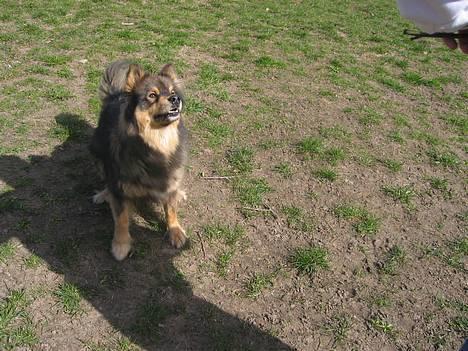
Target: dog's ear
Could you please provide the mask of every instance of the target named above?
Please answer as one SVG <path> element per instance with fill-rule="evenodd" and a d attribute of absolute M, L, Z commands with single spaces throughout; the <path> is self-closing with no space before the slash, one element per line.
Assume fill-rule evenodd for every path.
<path fill-rule="evenodd" d="M 130 64 L 129 69 L 127 75 L 127 79 L 125 87 L 125 92 L 129 92 L 133 91 L 138 83 L 138 82 L 142 80 L 145 74 L 141 67 L 139 65 L 135 64 Z"/>
<path fill-rule="evenodd" d="M 159 76 L 163 76 L 168 78 L 175 82 L 178 80 L 177 77 L 175 70 L 172 64 L 167 64 L 165 65 L 164 65 L 159 74 Z"/>

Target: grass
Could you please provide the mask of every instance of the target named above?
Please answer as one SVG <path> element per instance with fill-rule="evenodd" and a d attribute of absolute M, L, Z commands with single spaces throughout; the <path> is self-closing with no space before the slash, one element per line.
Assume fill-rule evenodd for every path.
<path fill-rule="evenodd" d="M 425 255 L 437 257 L 451 267 L 460 270 L 464 270 L 464 260 L 468 254 L 468 239 L 464 238 L 459 238 L 446 243 L 442 247 L 434 245 L 424 249 L 424 253 Z"/>
<path fill-rule="evenodd" d="M 302 154 L 312 156 L 318 154 L 319 154 L 323 151 L 324 147 L 323 142 L 322 140 L 314 137 L 308 137 L 306 138 L 305 138 L 297 144 L 297 151 Z"/>
<path fill-rule="evenodd" d="M 29 301 L 24 290 L 12 290 L 4 300 L 0 304 L 0 348 L 3 350 L 11 350 L 23 348 L 30 348 L 38 343 L 38 336 L 27 309 L 29 305 Z"/>
<path fill-rule="evenodd" d="M 405 140 L 400 131 L 396 130 L 394 130 L 389 132 L 388 137 L 390 140 L 399 144 L 404 144 Z"/>
<path fill-rule="evenodd" d="M 5 242 L 7 243 L 0 244 L 0 263 L 7 263 L 7 262 L 10 258 L 14 256 L 16 249 L 15 245 L 14 244 L 10 242 Z"/>
<path fill-rule="evenodd" d="M 381 263 L 379 270 L 381 273 L 389 275 L 396 275 L 398 268 L 402 266 L 406 259 L 406 253 L 402 248 L 397 245 L 395 245 L 388 251 L 385 258 Z"/>
<path fill-rule="evenodd" d="M 338 315 L 340 316 L 335 316 L 325 325 L 325 330 L 332 335 L 334 339 L 334 343 L 340 343 L 344 341 L 347 337 L 349 331 L 351 327 L 351 322 L 350 318 L 344 315 Z"/>
<path fill-rule="evenodd" d="M 412 200 L 416 195 L 416 193 L 414 190 L 412 186 L 408 185 L 406 186 L 385 186 L 381 189 L 385 194 L 391 197 L 394 201 L 398 201 L 405 205 L 409 207 L 413 207 Z"/>
<path fill-rule="evenodd" d="M 453 195 L 453 193 L 451 189 L 449 189 L 449 187 L 448 180 L 444 178 L 434 177 L 430 177 L 428 180 L 430 185 L 432 189 L 436 190 L 442 193 L 445 199 L 451 199 Z"/>
<path fill-rule="evenodd" d="M 226 277 L 228 273 L 228 268 L 234 254 L 233 250 L 227 250 L 218 255 L 216 262 L 216 266 L 217 272 L 220 277 Z"/>
<path fill-rule="evenodd" d="M 233 150 L 228 153 L 227 158 L 230 165 L 236 172 L 241 173 L 250 173 L 253 169 L 253 159 L 254 153 L 251 148 L 244 147 L 240 147 Z"/>
<path fill-rule="evenodd" d="M 395 173 L 401 171 L 402 167 L 402 163 L 401 162 L 389 159 L 384 159 L 380 160 L 383 165 L 384 165 L 390 170 Z"/>
<path fill-rule="evenodd" d="M 297 248 L 291 257 L 291 262 L 294 268 L 298 270 L 300 274 L 312 275 L 320 270 L 328 269 L 330 265 L 328 257 L 328 251 L 322 247 L 314 246 L 304 248 Z"/>
<path fill-rule="evenodd" d="M 290 164 L 286 162 L 282 162 L 274 166 L 273 170 L 282 176 L 283 178 L 288 179 L 292 176 L 293 173 Z"/>
<path fill-rule="evenodd" d="M 321 156 L 322 159 L 328 162 L 332 165 L 335 165 L 340 161 L 344 160 L 346 156 L 345 152 L 342 148 L 336 147 L 332 147 L 324 150 Z"/>
<path fill-rule="evenodd" d="M 392 337 L 395 335 L 396 331 L 394 325 L 382 318 L 377 316 L 373 316 L 369 321 L 370 326 L 374 329 L 378 331 L 388 335 L 388 336 Z"/>
<path fill-rule="evenodd" d="M 243 206 L 252 206 L 250 207 L 260 206 L 263 202 L 263 196 L 271 191 L 271 187 L 268 185 L 267 181 L 263 179 L 247 178 L 240 178 L 233 181 L 233 186 L 234 192 L 239 200 Z"/>
<path fill-rule="evenodd" d="M 157 301 L 151 300 L 141 305 L 138 311 L 135 319 L 135 323 L 131 326 L 131 330 L 135 333 L 149 339 L 153 342 L 157 341 L 160 335 L 161 323 L 169 316 L 170 312 L 165 306 L 161 304 Z"/>
<path fill-rule="evenodd" d="M 100 294 L 88 302 L 93 305 L 128 295 L 128 316 L 96 315 L 88 325 L 61 312 L 59 298 L 47 291 L 31 306 L 18 308 L 20 315 L 12 320 L 5 332 L 18 340 L 34 337 L 64 351 L 80 342 L 71 340 L 79 334 L 93 338 L 80 348 L 110 350 L 129 349 L 113 342 L 116 337 L 130 334 L 139 348 L 173 345 L 165 332 L 182 321 L 186 340 L 197 340 L 211 350 L 246 349 L 254 347 L 259 325 L 295 350 L 314 346 L 327 323 L 330 343 L 322 348 L 359 348 L 353 342 L 406 349 L 431 348 L 432 336 L 444 334 L 446 349 L 459 346 L 463 321 L 454 319 L 467 313 L 458 309 L 434 312 L 431 321 L 419 319 L 401 325 L 401 339 L 387 342 L 361 324 L 369 319 L 369 309 L 384 309 L 388 316 L 377 316 L 385 327 L 392 320 L 404 308 L 407 315 L 418 315 L 421 305 L 425 316 L 432 313 L 427 294 L 418 295 L 418 307 L 411 303 L 411 294 L 399 294 L 399 279 L 404 277 L 408 292 L 427 289 L 429 282 L 416 280 L 412 267 L 430 265 L 434 281 L 444 281 L 447 296 L 462 300 L 466 257 L 462 238 L 464 202 L 467 122 L 465 58 L 459 51 L 449 51 L 437 40 L 410 41 L 401 31 L 413 26 L 402 18 L 393 1 L 313 2 L 313 11 L 304 11 L 308 2 L 226 2 L 220 1 L 148 2 L 56 1 L 18 4 L 5 0 L 0 15 L 3 24 L 0 39 L 2 47 L 0 118 L 0 186 L 11 185 L 12 190 L 0 196 L 1 243 L 22 244 L 3 260 L 0 246 L 0 267 L 17 279 L 4 280 L 10 289 L 21 287 L 21 280 L 33 282 L 39 272 L 49 282 L 58 271 L 71 283 L 88 281 Z M 189 251 L 173 251 L 162 238 L 162 231 L 153 224 L 154 233 L 138 216 L 132 226 L 137 255 L 115 265 L 108 252 L 112 221 L 108 207 L 91 207 L 87 199 L 99 182 L 86 149 L 91 129 L 95 126 L 101 103 L 96 93 L 105 64 L 125 56 L 157 72 L 164 63 L 173 62 L 186 87 L 185 122 L 192 137 L 188 189 L 192 196 L 188 205 L 180 204 L 185 223 L 204 233 L 209 274 L 191 266 L 203 253 L 196 239 Z M 295 278 L 291 289 L 289 276 L 271 278 L 267 267 L 251 267 L 256 262 L 275 266 L 288 248 L 305 247 L 321 234 L 330 251 L 327 257 L 333 278 L 350 276 L 352 269 L 360 266 L 366 277 L 355 277 L 351 288 L 358 292 L 387 293 L 392 305 L 383 300 L 357 310 L 350 304 L 332 306 L 320 289 L 327 289 L 327 282 Z M 390 232 L 394 223 L 418 233 L 432 227 L 435 241 L 446 234 L 449 239 L 434 250 L 435 257 L 396 267 L 399 278 L 371 269 L 376 256 L 385 264 L 388 254 L 380 249 L 402 241 Z M 401 213 L 384 207 L 393 201 L 381 191 L 380 185 L 408 185 L 402 179 L 411 179 L 418 211 Z M 221 322 L 241 313 L 245 305 L 271 306 L 267 316 L 251 314 L 252 329 L 227 331 Z M 180 292 L 183 281 L 191 281 L 198 296 L 211 296 L 227 290 L 221 307 L 201 299 L 193 306 L 190 291 Z M 303 315 L 310 317 L 306 326 L 318 327 L 311 337 L 282 327 L 282 323 L 299 326 Z M 230 179 L 209 181 L 193 176 L 199 172 L 234 176 Z M 215 310 L 213 320 L 186 317 L 211 307 Z M 28 324 L 27 312 L 46 321 L 45 327 Z M 414 237 L 408 235 L 404 248 L 413 260 Z M 33 181 L 23 188 L 16 186 L 16 180 L 27 174 Z M 89 271 L 88 258 L 103 262 L 96 272 Z M 69 111 L 77 116 L 53 120 L 56 114 Z M 11 349 L 37 349 L 42 345 L 19 345 Z M 167 319 L 173 305 L 183 314 Z M 351 251 L 344 257 L 335 257 L 339 247 Z M 137 278 L 141 292 L 127 290 Z M 188 277 L 167 271 L 175 266 Z M 277 211 L 278 218 L 269 215 L 268 206 Z M 81 295 L 81 306 L 87 309 L 86 295 Z M 246 335 L 246 348 L 236 341 Z M 258 301 L 237 299 L 245 294 Z M 214 206 L 222 196 L 223 209 Z M 82 155 L 83 162 L 74 161 L 74 155 Z M 198 326 L 207 331 L 195 336 Z M 83 240 L 96 236 L 95 244 Z M 257 232 L 264 240 L 258 247 Z M 218 271 L 230 280 L 218 278 Z M 43 195 L 35 191 L 44 186 Z"/>
<path fill-rule="evenodd" d="M 335 215 L 340 218 L 351 220 L 354 222 L 354 227 L 357 233 L 358 233 L 362 236 L 371 236 L 375 235 L 378 231 L 380 226 L 380 219 L 363 208 L 347 204 L 337 206 L 334 210 Z"/>
<path fill-rule="evenodd" d="M 33 269 L 37 268 L 41 265 L 43 264 L 43 259 L 40 257 L 34 254 L 31 254 L 31 255 L 24 259 L 24 263 L 25 267 L 29 269 Z"/>
<path fill-rule="evenodd" d="M 269 56 L 262 56 L 257 59 L 254 62 L 257 67 L 264 68 L 285 68 L 286 64 L 280 60 L 273 58 Z"/>
<path fill-rule="evenodd" d="M 287 222 L 289 227 L 298 230 L 307 232 L 313 230 L 313 222 L 310 216 L 307 215 L 302 209 L 295 206 L 285 206 L 282 208 L 282 212 L 286 217 Z"/>
<path fill-rule="evenodd" d="M 468 316 L 466 315 L 462 315 L 454 317 L 450 320 L 449 325 L 451 329 L 452 330 L 459 333 L 466 335 L 468 332 Z"/>
<path fill-rule="evenodd" d="M 262 291 L 273 285 L 273 281 L 275 274 L 256 273 L 246 282 L 245 287 L 247 297 L 254 299 L 260 295 Z"/>
<path fill-rule="evenodd" d="M 83 313 L 83 308 L 82 310 L 81 303 L 82 295 L 78 287 L 71 283 L 62 283 L 54 290 L 54 295 L 58 301 L 62 308 L 63 312 L 71 316 L 74 316 Z"/>
<path fill-rule="evenodd" d="M 223 243 L 225 246 L 217 256 L 215 264 L 217 274 L 221 277 L 225 277 L 227 276 L 230 263 L 234 256 L 238 248 L 238 245 L 245 234 L 244 228 L 239 225 L 235 225 L 233 226 L 216 223 L 207 225 L 202 228 L 204 236 L 205 236 L 211 241 L 215 241 Z"/>
<path fill-rule="evenodd" d="M 440 165 L 445 167 L 448 168 L 458 168 L 461 162 L 457 155 L 452 152 L 445 152 L 434 149 L 430 149 L 427 153 L 432 164 L 436 165 Z"/>
<path fill-rule="evenodd" d="M 216 223 L 217 224 L 212 224 L 204 226 L 202 230 L 205 236 L 211 240 L 219 240 L 223 241 L 226 245 L 231 246 L 236 245 L 239 241 L 245 234 L 244 228 L 239 225 L 235 225 L 233 226 Z"/>
<path fill-rule="evenodd" d="M 337 174 L 334 170 L 326 168 L 322 168 L 315 171 L 314 174 L 317 178 L 331 182 L 333 182 L 337 179 L 338 175 Z"/>

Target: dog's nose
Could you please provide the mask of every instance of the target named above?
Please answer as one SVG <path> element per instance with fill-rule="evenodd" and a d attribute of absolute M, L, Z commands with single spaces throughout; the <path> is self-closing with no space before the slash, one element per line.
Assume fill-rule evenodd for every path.
<path fill-rule="evenodd" d="M 178 106 L 180 103 L 180 97 L 176 95 L 171 95 L 173 96 L 170 96 L 168 100 L 169 100 L 170 103 L 174 106 Z"/>

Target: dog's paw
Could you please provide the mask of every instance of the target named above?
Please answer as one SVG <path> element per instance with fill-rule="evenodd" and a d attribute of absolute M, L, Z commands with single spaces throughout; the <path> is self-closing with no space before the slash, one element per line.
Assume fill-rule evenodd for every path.
<path fill-rule="evenodd" d="M 131 242 L 118 243 L 118 242 L 113 241 L 112 243 L 112 247 L 111 251 L 114 257 L 117 261 L 121 261 L 127 257 L 131 249 Z"/>
<path fill-rule="evenodd" d="M 93 203 L 98 204 L 100 204 L 106 201 L 107 201 L 108 196 L 108 192 L 107 189 L 103 189 L 105 190 L 99 192 L 94 195 L 92 199 L 93 199 Z"/>
<path fill-rule="evenodd" d="M 186 237 L 185 232 L 181 227 L 173 227 L 168 230 L 169 240 L 172 246 L 176 248 L 181 248 L 185 243 L 187 239 L 187 235 Z"/>

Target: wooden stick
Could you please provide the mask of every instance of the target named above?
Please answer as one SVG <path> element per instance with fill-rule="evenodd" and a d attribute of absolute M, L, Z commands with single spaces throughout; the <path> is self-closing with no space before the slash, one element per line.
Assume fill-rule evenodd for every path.
<path fill-rule="evenodd" d="M 197 230 L 196 233 L 200 241 L 203 254 L 204 255 L 204 259 L 206 259 L 206 253 L 203 240 L 199 232 Z"/>
<path fill-rule="evenodd" d="M 247 210 L 261 212 L 270 212 L 275 219 L 279 218 L 278 217 L 274 211 L 270 208 L 261 208 L 243 207 L 238 207 L 238 209 L 242 209 Z"/>
<path fill-rule="evenodd" d="M 201 178 L 209 180 L 228 180 L 234 178 L 234 176 L 201 176 Z"/>

